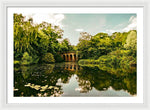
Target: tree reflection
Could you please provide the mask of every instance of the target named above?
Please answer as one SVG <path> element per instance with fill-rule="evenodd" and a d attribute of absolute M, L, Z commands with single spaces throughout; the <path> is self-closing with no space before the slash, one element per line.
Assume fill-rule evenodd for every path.
<path fill-rule="evenodd" d="M 78 78 L 79 86 L 79 87 L 75 89 L 78 91 L 80 91 L 80 93 L 86 93 L 90 91 L 91 89 L 92 91 L 91 82 L 90 81 L 82 79 L 79 77 L 78 76 L 79 80 Z"/>
<path fill-rule="evenodd" d="M 91 82 L 91 88 L 93 87 L 98 90 L 102 91 L 106 90 L 110 87 L 111 87 L 115 90 L 124 90 L 131 94 L 131 95 L 135 95 L 136 93 L 136 69 L 134 68 L 130 68 L 125 70 L 124 68 L 114 68 L 116 69 L 112 68 L 110 70 L 110 66 L 108 69 L 106 69 L 107 67 L 92 66 L 88 67 L 87 65 L 82 67 L 83 69 L 79 71 L 81 73 L 79 74 L 78 75 L 79 79 L 81 80 L 85 80 L 85 81 L 87 80 Z M 98 69 L 100 68 L 104 69 L 102 70 Z M 107 71 L 103 71 L 103 70 L 107 70 Z M 84 86 L 84 85 L 85 84 L 81 85 Z M 80 80 L 79 83 L 81 82 Z"/>
<path fill-rule="evenodd" d="M 94 87 L 95 89 L 100 90 L 106 90 L 108 87 L 109 89 L 109 87 L 111 83 L 111 76 L 108 74 L 107 74 L 104 72 L 100 70 L 96 67 L 84 67 L 82 68 L 84 69 L 80 70 L 80 74 L 79 76 L 78 74 L 80 80 L 81 80 L 80 78 L 82 78 L 82 80 L 86 80 L 84 81 L 89 80 L 91 84 L 91 86 L 90 88 Z M 80 82 L 81 82 L 81 81 L 78 81 Z"/>
<path fill-rule="evenodd" d="M 57 85 L 56 84 L 58 80 L 59 79 L 61 78 L 63 83 L 67 83 L 70 77 L 71 77 L 71 73 L 66 70 L 62 69 L 57 69 L 57 66 L 55 69 L 55 65 L 49 64 L 45 65 L 43 65 L 37 66 L 38 65 L 28 66 L 21 66 L 18 71 L 15 71 L 14 78 L 14 87 L 15 89 L 18 88 L 18 91 L 15 91 L 14 94 L 16 96 L 55 96 L 60 96 L 63 92 L 61 86 Z M 53 71 L 54 70 L 56 71 Z"/>
<path fill-rule="evenodd" d="M 68 84 L 70 80 L 71 77 L 75 74 L 76 74 L 78 83 L 78 88 L 76 88 L 76 91 L 78 91 L 82 94 L 83 93 L 87 93 L 93 89 L 94 88 L 99 91 L 105 91 L 109 89 L 110 87 L 115 90 L 118 91 L 122 90 L 126 91 L 132 95 L 136 95 L 136 69 L 132 67 L 132 68 L 127 69 L 116 67 L 118 68 L 108 67 L 103 65 L 91 66 L 85 66 L 79 67 L 79 65 L 71 63 L 70 66 L 68 66 L 69 64 L 69 63 L 63 63 L 61 64 L 55 64 L 57 65 L 52 64 L 38 65 L 25 66 L 15 67 L 14 70 L 14 96 L 23 96 L 28 97 L 26 96 L 45 97 L 49 97 L 49 96 L 53 97 L 57 97 L 61 96 L 64 92 L 62 86 L 62 84 Z M 66 69 L 66 67 L 71 67 L 77 67 L 73 70 Z"/>

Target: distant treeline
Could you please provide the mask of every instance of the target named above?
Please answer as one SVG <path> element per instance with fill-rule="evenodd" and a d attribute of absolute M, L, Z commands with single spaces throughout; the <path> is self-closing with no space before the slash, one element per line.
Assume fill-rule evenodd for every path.
<path fill-rule="evenodd" d="M 77 46 L 80 55 L 80 59 L 79 64 L 83 66 L 83 65 L 100 64 L 101 66 L 110 67 L 114 66 L 114 68 L 117 67 L 134 67 L 136 66 L 137 40 L 137 32 L 136 30 L 132 30 L 128 32 L 119 33 L 121 32 L 116 32 L 111 35 L 109 35 L 106 33 L 99 33 L 94 36 L 92 36 L 85 32 L 80 35 L 82 35 Z"/>

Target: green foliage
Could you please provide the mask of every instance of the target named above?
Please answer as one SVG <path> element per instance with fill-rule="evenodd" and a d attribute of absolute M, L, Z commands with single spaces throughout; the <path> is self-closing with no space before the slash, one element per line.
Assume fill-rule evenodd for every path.
<path fill-rule="evenodd" d="M 118 49 L 118 50 L 110 52 L 109 55 L 114 55 L 119 57 L 120 56 L 127 56 L 131 55 L 131 51 L 129 50 L 122 50 Z"/>
<path fill-rule="evenodd" d="M 31 62 L 35 64 L 39 62 L 39 57 L 35 55 L 36 56 L 33 56 L 32 60 L 33 58 L 33 62 Z"/>
<path fill-rule="evenodd" d="M 22 16 L 22 14 L 14 14 L 14 60 L 15 60 L 14 64 L 26 64 L 42 62 L 50 63 L 55 62 L 59 62 L 63 61 L 63 60 L 59 54 L 63 52 L 66 52 L 76 50 L 80 56 L 79 59 L 94 59 L 92 60 L 85 61 L 85 63 L 89 62 L 90 64 L 94 62 L 104 63 L 108 63 L 108 65 L 112 65 L 110 64 L 117 65 L 121 63 L 122 61 L 121 65 L 128 63 L 130 65 L 136 65 L 136 56 L 137 46 L 136 48 L 137 42 L 137 34 L 136 30 L 132 30 L 128 32 L 122 32 L 124 33 L 116 32 L 111 35 L 111 36 L 106 33 L 99 33 L 93 36 L 86 32 L 84 32 L 80 33 L 79 43 L 78 43 L 76 47 L 71 45 L 68 39 L 64 39 L 60 42 L 59 43 L 58 39 L 62 38 L 63 32 L 64 31 L 57 26 L 52 26 L 51 24 L 44 22 L 40 24 L 34 24 L 32 18 L 29 18 L 29 19 L 25 21 L 25 16 Z M 51 53 L 53 55 L 54 59 L 55 60 L 48 61 L 50 60 L 43 60 L 43 58 L 46 58 L 47 53 Z M 131 61 L 129 62 L 125 61 L 126 58 L 130 58 L 131 56 Z M 29 55 L 29 59 L 25 59 L 25 57 L 28 57 Z M 28 55 L 24 55 L 27 51 Z M 30 58 L 32 58 L 32 61 L 29 61 Z M 18 61 L 20 62 L 15 62 Z"/>
<path fill-rule="evenodd" d="M 126 67 L 135 66 L 136 64 L 136 57 L 135 59 L 132 55 L 131 57 L 132 53 L 131 55 L 131 50 L 117 50 L 115 51 L 114 51 L 110 53 L 107 55 L 102 56 L 98 59 L 100 64 L 105 64 L 111 66 L 111 65 L 121 67 Z"/>
<path fill-rule="evenodd" d="M 19 61 L 15 60 L 14 63 L 14 65 L 19 65 L 21 63 Z"/>
<path fill-rule="evenodd" d="M 42 58 L 42 62 L 47 63 L 54 63 L 55 61 L 53 54 L 49 53 L 46 53 Z"/>
<path fill-rule="evenodd" d="M 80 55 L 80 59 L 81 58 L 83 59 L 88 58 L 89 54 L 88 50 L 91 46 L 90 45 L 91 35 L 90 35 L 86 32 L 82 33 L 80 33 L 81 37 L 80 36 L 79 43 L 77 45 L 78 50 Z"/>
<path fill-rule="evenodd" d="M 81 65 L 94 64 L 99 64 L 99 61 L 98 60 L 90 59 L 81 59 L 81 61 L 80 59 L 78 63 Z"/>
<path fill-rule="evenodd" d="M 14 14 L 14 48 L 15 58 L 21 58 L 24 52 L 28 52 L 31 55 L 35 53 L 36 53 L 36 51 L 33 47 L 32 45 L 36 42 L 38 28 L 35 26 L 33 26 L 31 21 L 30 20 L 26 21 L 24 21 L 25 16 L 24 18 L 20 13 L 20 15 Z"/>
<path fill-rule="evenodd" d="M 136 49 L 137 39 L 137 32 L 135 31 L 130 31 L 129 35 L 127 36 L 126 43 L 124 46 L 125 48 L 130 49 Z"/>
<path fill-rule="evenodd" d="M 80 56 L 81 54 L 81 59 L 91 58 L 96 59 L 100 57 L 98 56 L 105 55 L 111 51 L 113 46 L 112 40 L 108 35 L 107 33 L 99 33 L 94 36 L 92 36 L 88 34 L 85 34 L 89 36 L 84 37 L 86 36 L 81 36 L 80 40 L 78 41 L 80 41 L 77 46 L 79 51 Z"/>
<path fill-rule="evenodd" d="M 126 43 L 124 46 L 124 48 L 125 48 L 131 51 L 132 56 L 135 58 L 136 58 L 137 48 L 137 32 L 135 31 L 130 31 L 129 35 L 127 36 Z"/>
<path fill-rule="evenodd" d="M 118 91 L 122 90 L 129 93 L 133 95 L 136 95 L 137 88 L 136 87 L 136 75 L 133 69 L 116 68 L 105 66 L 104 64 L 99 66 L 100 65 L 94 66 L 84 66 L 80 67 L 81 69 L 77 71 L 70 71 L 63 68 L 61 68 L 70 65 L 71 67 L 72 63 L 59 63 L 55 65 L 59 68 L 54 68 L 55 66 L 54 64 L 33 65 L 29 66 L 20 66 L 19 68 L 15 69 L 14 79 L 16 83 L 15 82 L 14 87 L 19 89 L 19 91 L 14 91 L 14 96 L 21 96 L 22 92 L 24 92 L 24 94 L 23 95 L 27 97 L 32 96 L 39 96 L 36 94 L 41 93 L 43 97 L 45 93 L 49 94 L 46 96 L 51 96 L 55 93 L 53 88 L 52 89 L 48 89 L 49 86 L 50 87 L 59 87 L 57 84 L 60 78 L 62 83 L 66 84 L 70 81 L 70 77 L 73 75 L 77 75 L 79 87 L 81 88 L 80 92 L 84 93 L 89 92 L 94 88 L 97 90 L 101 91 L 105 91 L 109 89 L 110 87 L 114 90 Z M 40 91 L 41 89 L 43 90 L 41 87 L 45 87 L 43 86 L 48 85 L 48 86 L 45 90 L 46 91 Z M 61 89 L 57 89 L 57 93 L 61 93 L 60 90 L 62 90 L 60 86 L 60 88 Z M 40 85 L 39 89 L 35 86 Z M 102 70 L 107 70 L 105 71 Z M 28 88 L 33 88 L 31 89 Z"/>
<path fill-rule="evenodd" d="M 132 56 L 125 57 L 125 56 L 121 58 L 120 66 L 122 67 L 129 66 L 127 67 L 134 66 L 136 65 L 136 59 Z"/>
<path fill-rule="evenodd" d="M 98 60 L 86 59 L 79 60 L 79 62 L 78 62 L 80 66 L 85 66 L 92 67 L 96 66 L 100 68 L 101 70 L 106 71 L 113 74 L 118 75 L 118 74 L 121 75 L 127 75 L 125 74 L 130 73 L 128 72 L 133 70 L 131 69 L 136 70 L 131 67 L 135 67 L 136 65 L 136 58 L 135 58 L 128 53 L 131 53 L 127 50 L 123 51 L 125 50 L 116 50 L 118 51 L 114 51 L 107 55 L 100 56 Z"/>
<path fill-rule="evenodd" d="M 62 39 L 64 40 L 60 43 L 59 48 L 59 52 L 63 52 L 72 51 L 73 50 L 73 46 L 70 44 L 69 39 L 65 38 L 66 39 Z"/>
<path fill-rule="evenodd" d="M 80 56 L 81 54 L 80 59 L 97 59 L 101 56 L 106 55 L 111 53 L 109 52 L 116 52 L 120 50 L 128 52 L 130 51 L 130 54 L 134 55 L 135 58 L 136 56 L 136 31 L 134 30 L 131 31 L 122 33 L 118 32 L 113 33 L 110 37 L 107 33 L 99 33 L 93 36 L 90 35 L 86 33 L 86 38 L 84 34 L 80 34 L 82 35 L 77 46 Z M 124 52 L 123 54 L 125 54 Z"/>
<path fill-rule="evenodd" d="M 21 68 L 22 72 L 21 70 L 23 78 L 25 79 L 29 78 L 29 77 L 31 73 L 32 68 L 29 66 L 23 66 L 25 65 L 21 66 Z"/>
<path fill-rule="evenodd" d="M 33 62 L 32 57 L 27 53 L 29 52 L 25 52 L 23 55 L 23 56 L 21 60 L 21 65 L 28 65 L 32 63 Z"/>
<path fill-rule="evenodd" d="M 117 47 L 122 48 L 123 46 L 126 42 L 127 34 L 128 36 L 129 32 L 119 33 L 121 32 L 116 32 L 112 34 L 111 37 L 113 40 L 114 47 Z"/>
<path fill-rule="evenodd" d="M 52 26 L 51 24 L 44 22 L 40 24 L 34 24 L 32 18 L 29 18 L 29 19 L 25 21 L 25 16 L 22 16 L 22 14 L 14 14 L 14 59 L 20 61 L 21 61 L 24 53 L 26 52 L 30 55 L 31 55 L 33 59 L 33 63 L 36 63 L 41 62 L 42 56 L 43 56 L 47 53 L 52 53 L 56 59 L 56 63 L 57 62 L 63 61 L 62 60 L 58 54 L 58 52 L 69 51 L 73 50 L 73 45 L 72 47 L 68 39 L 64 39 L 61 43 L 57 40 L 60 39 L 61 39 L 64 31 L 57 26 Z"/>
<path fill-rule="evenodd" d="M 64 61 L 62 57 L 58 54 L 55 56 L 55 60 L 58 62 L 63 62 Z"/>
<path fill-rule="evenodd" d="M 105 71 L 111 71 L 111 73 L 116 74 L 117 74 L 120 72 L 126 73 L 126 70 L 122 70 L 118 69 L 116 73 L 115 70 L 115 69 L 119 68 L 123 68 L 129 70 L 128 68 L 135 67 L 136 65 L 136 55 L 137 47 L 136 49 L 137 41 L 137 32 L 134 30 L 130 30 L 132 31 L 122 33 L 118 32 L 113 33 L 111 36 L 107 36 L 109 35 L 105 33 L 99 33 L 94 36 L 92 36 L 88 39 L 82 39 L 77 46 L 80 54 L 82 55 L 81 58 L 78 63 L 82 66 L 88 65 L 86 66 L 92 66 L 92 64 L 99 67 L 101 69 Z M 85 43 L 87 44 L 89 45 L 85 45 Z"/>
<path fill-rule="evenodd" d="M 106 55 L 101 56 L 99 59 L 98 59 L 100 64 L 104 64 L 102 63 L 106 64 L 104 63 L 110 63 L 110 61 L 113 61 L 111 60 L 115 58 L 113 57 L 109 57 Z"/>

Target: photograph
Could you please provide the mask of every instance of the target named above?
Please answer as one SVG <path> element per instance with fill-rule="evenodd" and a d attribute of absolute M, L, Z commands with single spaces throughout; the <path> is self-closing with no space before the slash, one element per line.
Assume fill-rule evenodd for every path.
<path fill-rule="evenodd" d="M 93 13 L 87 10 L 86 13 L 78 11 L 74 13 L 74 11 L 65 12 L 55 11 L 53 12 L 50 7 L 48 11 L 36 11 L 29 10 L 27 11 L 19 9 L 13 12 L 13 97 L 136 97 L 137 95 L 137 32 L 138 34 L 137 25 L 137 13 Z"/>
<path fill-rule="evenodd" d="M 0 20 L 1 27 L 0 31 L 1 37 L 1 64 L 1 92 L 0 90 L 1 98 L 0 109 L 29 109 L 63 109 L 68 110 L 72 109 L 76 110 L 99 109 L 109 109 L 116 110 L 125 109 L 129 110 L 138 109 L 149 110 L 149 82 L 150 82 L 149 78 L 148 59 L 149 53 L 148 48 L 150 44 L 149 41 L 149 27 L 150 25 L 148 12 L 150 11 L 150 0 L 125 0 L 121 1 L 117 0 L 70 0 L 32 0 L 34 1 L 26 0 L 0 0 Z"/>

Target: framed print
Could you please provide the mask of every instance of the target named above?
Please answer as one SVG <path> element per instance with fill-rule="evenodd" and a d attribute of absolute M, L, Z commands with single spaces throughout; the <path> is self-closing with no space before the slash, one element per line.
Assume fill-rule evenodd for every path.
<path fill-rule="evenodd" d="M 63 7 L 35 8 L 19 8 L 11 7 L 7 9 L 8 17 L 8 35 L 13 37 L 8 39 L 8 49 L 11 55 L 8 59 L 9 62 L 8 67 L 8 71 L 15 71 L 8 75 L 8 102 L 18 103 L 29 100 L 32 102 L 38 102 L 42 99 L 47 99 L 42 103 L 51 102 L 70 102 L 75 103 L 76 99 L 81 103 L 86 101 L 88 103 L 92 102 L 97 103 L 103 102 L 107 103 L 113 99 L 113 102 L 122 103 L 126 103 L 143 102 L 142 76 L 143 67 L 141 63 L 143 58 L 142 49 L 143 41 L 142 37 L 137 37 L 143 35 L 142 27 L 143 17 L 143 7 L 123 8 L 103 8 L 95 7 L 97 8 Z"/>
<path fill-rule="evenodd" d="M 144 31 L 145 9 L 144 5 L 134 6 L 96 6 L 92 5 L 90 6 L 66 5 L 58 4 L 57 6 L 52 4 L 50 5 L 35 5 L 31 6 L 23 5 L 19 5 L 15 6 L 11 5 L 4 5 L 5 8 L 3 12 L 6 19 L 3 19 L 6 29 L 4 34 L 6 42 L 6 97 L 7 104 L 34 104 L 48 104 L 56 103 L 58 104 L 63 103 L 67 104 L 69 103 L 108 104 L 144 104 L 145 91 L 144 90 L 145 78 L 144 73 L 145 64 L 143 64 L 144 58 L 144 36 L 146 32 Z"/>

